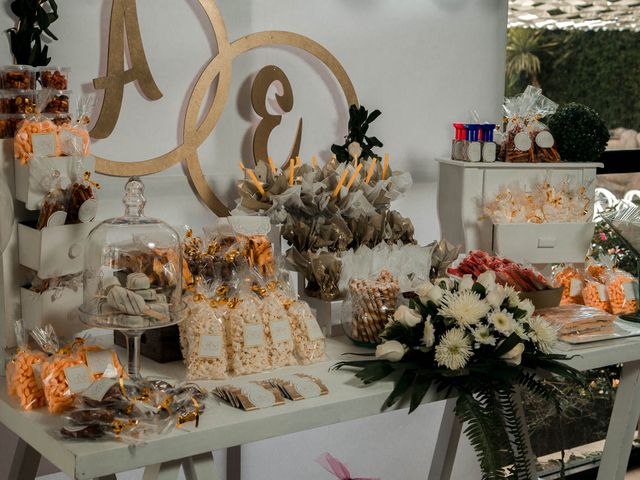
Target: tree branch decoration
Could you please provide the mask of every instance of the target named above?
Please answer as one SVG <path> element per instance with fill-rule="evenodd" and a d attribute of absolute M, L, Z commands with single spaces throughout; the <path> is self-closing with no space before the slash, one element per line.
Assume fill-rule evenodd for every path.
<path fill-rule="evenodd" d="M 351 105 L 349 109 L 348 134 L 345 138 L 345 143 L 342 145 L 333 144 L 331 150 L 339 162 L 344 163 L 349 162 L 354 157 L 366 159 L 373 158 L 380 160 L 381 157 L 373 152 L 374 147 L 382 148 L 383 144 L 377 137 L 370 137 L 366 135 L 370 125 L 381 114 L 380 110 L 375 110 L 369 114 L 365 107 L 361 106 Z M 355 154 L 353 148 L 358 145 L 357 151 Z"/>
<path fill-rule="evenodd" d="M 50 25 L 58 19 L 56 0 L 12 0 L 10 7 L 12 12 L 18 19 L 17 25 L 7 30 L 9 37 L 11 51 L 16 63 L 35 67 L 48 65 L 51 60 L 48 56 L 48 46 L 43 44 L 42 38 L 43 34 L 54 40 L 59 40 L 49 29 Z"/>

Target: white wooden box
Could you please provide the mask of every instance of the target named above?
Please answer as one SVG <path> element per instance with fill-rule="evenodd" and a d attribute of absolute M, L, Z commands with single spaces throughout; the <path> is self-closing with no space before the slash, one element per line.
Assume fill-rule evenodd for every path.
<path fill-rule="evenodd" d="M 85 171 L 89 171 L 93 175 L 95 168 L 95 158 L 91 156 L 81 158 L 79 157 L 62 156 L 60 157 L 32 158 L 26 165 L 22 165 L 19 160 L 15 160 L 15 194 L 17 199 L 23 202 L 28 210 L 38 210 L 43 199 L 49 190 L 43 183 L 53 172 L 57 170 L 64 181 L 69 182 L 69 179 L 75 179 L 75 170 L 79 171 L 82 175 Z M 80 166 L 75 166 L 78 161 L 82 162 Z"/>
<path fill-rule="evenodd" d="M 493 251 L 497 254 L 518 262 L 539 264 L 568 262 L 569 263 L 583 263 L 592 241 L 595 226 L 594 222 L 584 223 L 501 224 L 493 226 Z"/>
<path fill-rule="evenodd" d="M 37 272 L 39 277 L 44 279 L 82 272 L 84 264 L 84 243 L 88 234 L 96 224 L 95 222 L 77 224 L 46 227 L 41 230 L 37 230 L 34 224 L 20 223 L 18 227 L 18 251 L 20 264 Z"/>
<path fill-rule="evenodd" d="M 75 313 L 83 300 L 83 292 L 80 286 L 76 291 L 67 287 L 48 290 L 42 293 L 38 293 L 22 287 L 20 293 L 21 300 L 22 318 L 25 326 L 28 330 L 48 324 L 52 324 L 57 335 L 62 338 L 71 339 L 79 332 L 88 328 L 79 321 L 79 316 Z"/>
<path fill-rule="evenodd" d="M 504 162 L 482 163 L 465 162 L 442 158 L 436 160 L 439 164 L 438 205 L 438 213 L 442 237 L 455 244 L 462 245 L 465 251 L 479 249 L 491 252 L 493 248 L 493 223 L 489 220 L 479 220 L 483 215 L 483 206 L 485 201 L 493 199 L 501 187 L 518 184 L 528 188 L 547 179 L 554 184 L 566 180 L 571 180 L 575 186 L 582 185 L 588 186 L 588 196 L 593 201 L 595 189 L 596 168 L 604 166 L 599 163 L 562 162 L 558 163 L 510 163 Z"/>

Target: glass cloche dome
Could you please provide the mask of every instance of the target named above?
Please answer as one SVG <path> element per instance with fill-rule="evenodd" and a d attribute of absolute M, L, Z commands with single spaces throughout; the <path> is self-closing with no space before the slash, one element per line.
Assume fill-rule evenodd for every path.
<path fill-rule="evenodd" d="M 179 236 L 175 230 L 162 221 L 144 216 L 145 197 L 143 183 L 138 177 L 132 177 L 127 182 L 123 199 L 125 206 L 124 216 L 105 220 L 95 227 L 88 236 L 85 251 L 84 288 L 84 300 L 81 309 L 85 323 L 95 326 L 130 331 L 138 331 L 165 326 L 180 322 L 185 307 L 182 301 L 182 251 Z"/>

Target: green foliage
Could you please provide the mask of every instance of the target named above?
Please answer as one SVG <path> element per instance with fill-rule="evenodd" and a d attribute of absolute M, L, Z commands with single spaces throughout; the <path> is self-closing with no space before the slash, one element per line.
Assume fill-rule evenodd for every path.
<path fill-rule="evenodd" d="M 58 19 L 56 0 L 13 0 L 10 5 L 12 13 L 18 18 L 17 26 L 7 30 L 9 37 L 11 51 L 17 64 L 31 65 L 35 67 L 48 65 L 51 59 L 48 55 L 48 45 L 43 45 L 42 38 L 43 34 L 54 40 L 58 39 L 49 29 L 50 25 Z"/>
<path fill-rule="evenodd" d="M 545 40 L 544 31 L 527 28 L 513 28 L 508 30 L 507 43 L 506 82 L 508 87 L 514 87 L 522 83 L 526 85 L 531 84 L 540 88 L 539 76 L 541 72 L 542 61 L 548 61 L 552 59 L 560 42 L 554 41 L 550 42 Z"/>
<path fill-rule="evenodd" d="M 559 44 L 553 51 L 554 57 L 540 56 L 541 64 L 539 79 L 545 95 L 559 104 L 574 102 L 586 104 L 598 112 L 607 126 L 611 128 L 622 127 L 640 130 L 640 84 L 638 80 L 640 73 L 640 32 L 626 31 L 592 31 L 538 30 L 540 36 L 539 41 L 544 44 Z M 531 81 L 523 76 L 513 83 L 507 82 L 506 96 L 512 96 L 522 92 Z"/>
<path fill-rule="evenodd" d="M 558 108 L 557 112 L 548 119 L 548 126 L 555 139 L 557 150 L 564 161 L 586 162 L 597 161 L 604 150 L 609 139 L 608 129 L 596 111 L 585 105 L 574 103 L 569 103 Z"/>
<path fill-rule="evenodd" d="M 361 158 L 365 159 L 370 157 L 380 159 L 378 155 L 373 152 L 373 148 L 383 146 L 382 142 L 375 137 L 370 137 L 366 135 L 370 124 L 382 113 L 378 110 L 375 110 L 369 114 L 365 107 L 361 106 L 359 108 L 355 105 L 351 105 L 349 111 L 348 133 L 346 137 L 343 145 L 332 144 L 331 150 L 336 156 L 337 160 L 342 163 L 347 162 L 351 160 L 348 150 L 348 146 L 353 142 L 357 142 L 362 148 Z"/>

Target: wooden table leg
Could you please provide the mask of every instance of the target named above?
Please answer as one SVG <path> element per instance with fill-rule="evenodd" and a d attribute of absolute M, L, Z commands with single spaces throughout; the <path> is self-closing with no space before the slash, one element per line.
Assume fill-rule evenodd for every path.
<path fill-rule="evenodd" d="M 638 418 L 640 417 L 640 361 L 624 363 L 608 429 L 603 453 L 598 471 L 597 480 L 624 480 Z"/>
<path fill-rule="evenodd" d="M 41 455 L 27 443 L 21 439 L 18 439 L 18 441 L 10 470 L 9 475 L 7 480 L 35 480 L 40 463 Z"/>
<path fill-rule="evenodd" d="M 227 480 L 241 480 L 241 446 L 235 446 L 227 449 L 226 467 L 227 471 Z"/>
<path fill-rule="evenodd" d="M 164 462 L 160 464 L 150 465 L 145 468 L 143 480 L 177 480 L 181 465 L 183 461 L 182 459 L 168 462 Z"/>
<path fill-rule="evenodd" d="M 183 466 L 186 480 L 215 480 L 216 476 L 214 468 L 214 458 L 212 452 L 208 452 L 190 457 L 183 460 Z"/>
<path fill-rule="evenodd" d="M 428 480 L 448 480 L 450 479 L 460 437 L 462 426 L 455 414 L 454 410 L 457 398 L 445 400 L 445 406 L 438 434 L 433 457 L 429 471 Z"/>

